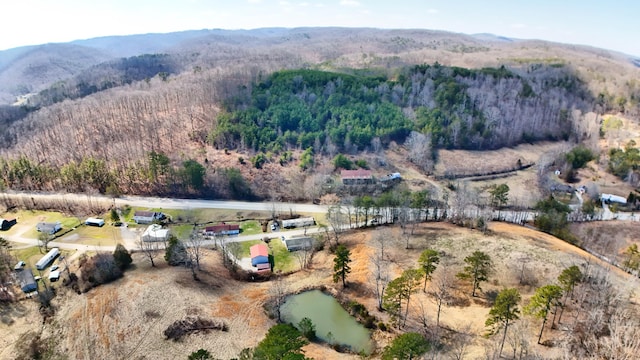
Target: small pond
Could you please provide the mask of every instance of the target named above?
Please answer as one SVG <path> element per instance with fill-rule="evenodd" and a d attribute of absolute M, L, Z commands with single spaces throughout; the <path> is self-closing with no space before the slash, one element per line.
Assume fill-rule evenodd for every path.
<path fill-rule="evenodd" d="M 315 326 L 317 337 L 326 342 L 350 346 L 352 351 L 357 352 L 371 353 L 373 346 L 370 336 L 370 332 L 345 311 L 335 298 L 318 290 L 312 290 L 295 295 L 289 296 L 281 307 L 281 314 L 283 321 L 290 323 L 297 327 L 298 324 L 302 318 L 307 317 L 312 321 Z"/>

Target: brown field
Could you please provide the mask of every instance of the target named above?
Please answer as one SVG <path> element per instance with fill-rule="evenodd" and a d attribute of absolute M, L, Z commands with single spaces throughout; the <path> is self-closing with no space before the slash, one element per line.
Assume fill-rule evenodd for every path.
<path fill-rule="evenodd" d="M 160 258 L 158 268 L 153 268 L 138 255 L 134 256 L 135 268 L 127 272 L 123 279 L 94 289 L 80 296 L 61 287 L 54 302 L 58 313 L 43 328 L 42 337 L 52 339 L 56 352 L 67 355 L 71 359 L 125 358 L 136 359 L 184 358 L 193 351 L 203 347 L 222 359 L 235 357 L 243 348 L 255 346 L 275 322 L 266 315 L 263 305 L 268 298 L 269 282 L 247 283 L 233 280 L 222 266 L 218 252 L 207 251 L 199 284 L 193 281 L 187 269 L 167 267 Z M 505 287 L 518 287 L 526 300 L 536 288 L 518 285 L 517 275 L 522 269 L 536 275 L 539 286 L 552 282 L 562 269 L 570 265 L 596 261 L 586 253 L 555 238 L 526 228 L 494 222 L 488 235 L 442 223 L 423 223 L 410 240 L 411 250 L 404 249 L 405 242 L 397 228 L 382 228 L 354 232 L 342 238 L 352 252 L 352 273 L 348 276 L 349 285 L 344 291 L 331 280 L 333 257 L 326 250 L 315 255 L 311 269 L 288 276 L 285 281 L 290 291 L 322 285 L 335 289 L 345 298 L 358 301 L 380 320 L 389 323 L 388 315 L 377 311 L 371 283 L 371 237 L 381 233 L 386 236 L 394 277 L 403 270 L 415 266 L 420 252 L 427 247 L 441 251 L 444 255 L 436 275 L 444 270 L 456 274 L 462 267 L 462 259 L 476 249 L 492 254 L 496 270 L 489 283 L 484 284 L 478 298 L 471 298 L 468 284 L 454 281 L 454 305 L 442 308 L 441 322 L 447 334 L 467 327 L 474 336 L 468 355 L 481 356 L 491 340 L 483 339 L 484 324 L 489 308 L 486 296 Z M 14 349 L 11 345 L 27 330 L 37 330 L 38 315 L 33 301 L 26 300 L 18 304 L 22 310 L 15 315 L 13 324 L 0 324 L 4 351 L 0 353 L 1 358 L 12 358 Z M 189 315 L 198 315 L 227 322 L 230 330 L 188 335 L 178 343 L 164 338 L 163 332 L 170 324 Z M 433 331 L 435 321 L 435 302 L 420 290 L 413 298 L 406 330 L 422 331 L 418 316 L 423 310 Z M 356 355 L 340 354 L 320 343 L 306 346 L 307 355 L 319 359 L 357 359 Z M 553 355 L 555 350 L 535 346 L 535 333 L 540 323 L 532 319 L 529 331 L 533 349 L 545 355 Z M 395 336 L 395 332 L 376 331 L 373 335 L 379 351 Z M 614 270 L 620 286 L 630 285 L 627 274 Z M 556 330 L 546 330 L 545 337 L 552 338 Z"/>

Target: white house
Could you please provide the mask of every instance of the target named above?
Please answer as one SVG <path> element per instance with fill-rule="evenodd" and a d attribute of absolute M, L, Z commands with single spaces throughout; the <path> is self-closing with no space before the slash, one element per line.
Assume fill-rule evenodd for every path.
<path fill-rule="evenodd" d="M 143 242 L 154 242 L 165 241 L 169 239 L 170 233 L 170 229 L 163 229 L 161 225 L 156 224 L 152 224 L 147 227 L 141 238 Z"/>
<path fill-rule="evenodd" d="M 154 222 L 154 221 L 161 220 L 164 218 L 164 214 L 160 212 L 148 211 L 136 211 L 134 214 L 133 219 L 135 223 L 140 224 L 150 224 Z"/>

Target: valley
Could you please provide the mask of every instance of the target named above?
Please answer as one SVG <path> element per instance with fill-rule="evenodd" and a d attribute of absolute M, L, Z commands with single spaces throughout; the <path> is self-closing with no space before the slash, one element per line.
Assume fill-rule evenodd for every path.
<path fill-rule="evenodd" d="M 630 56 L 584 46 L 423 30 L 388 30 L 368 28 L 272 28 L 251 30 L 208 30 L 102 38 L 0 51 L 0 218 L 8 220 L 0 235 L 0 359 L 191 359 L 199 349 L 218 359 L 404 359 L 408 348 L 426 359 L 601 359 L 632 359 L 640 348 L 638 316 L 640 193 L 640 69 Z M 288 296 L 318 289 L 334 299 L 370 333 L 373 350 L 365 356 L 349 349 L 331 334 L 309 335 L 309 327 L 277 320 L 280 306 Z M 60 281 L 49 281 L 50 269 L 35 273 L 37 293 L 21 291 L 24 275 L 51 246 L 62 250 Z M 287 230 L 284 222 L 313 217 L 312 224 Z M 43 223 L 60 225 L 60 233 L 35 230 Z M 84 224 L 87 217 L 104 220 L 103 227 Z M 285 356 L 278 345 L 299 344 Z M 13 270 L 18 260 L 26 262 L 23 270 Z M 293 251 L 285 240 L 300 240 Z M 143 212 L 153 220 L 139 222 Z"/>

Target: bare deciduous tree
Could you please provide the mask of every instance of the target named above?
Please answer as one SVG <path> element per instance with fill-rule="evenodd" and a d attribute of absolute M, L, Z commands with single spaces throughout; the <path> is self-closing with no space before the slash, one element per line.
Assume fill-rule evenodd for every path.
<path fill-rule="evenodd" d="M 284 278 L 280 273 L 276 273 L 273 279 L 271 288 L 269 286 L 269 294 L 271 298 L 278 322 L 282 322 L 281 313 L 281 306 L 284 302 L 285 299 L 288 292 L 289 285 Z"/>
<path fill-rule="evenodd" d="M 140 249 L 144 255 L 150 262 L 153 268 L 155 266 L 154 260 L 159 254 L 160 242 L 154 241 L 145 241 L 141 238 L 136 241 L 136 242 Z"/>
<path fill-rule="evenodd" d="M 433 159 L 431 137 L 428 133 L 427 135 L 414 131 L 412 131 L 405 141 L 405 146 L 409 152 L 408 156 L 409 160 L 419 167 L 422 171 L 430 172 L 433 168 Z"/>
<path fill-rule="evenodd" d="M 436 327 L 439 327 L 440 318 L 442 307 L 450 301 L 451 295 L 451 289 L 454 279 L 453 275 L 449 269 L 448 264 L 442 264 L 438 269 L 436 274 L 430 283 L 430 289 L 428 294 L 433 297 L 437 305 L 436 320 Z"/>

